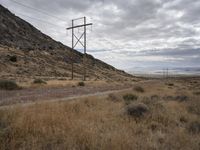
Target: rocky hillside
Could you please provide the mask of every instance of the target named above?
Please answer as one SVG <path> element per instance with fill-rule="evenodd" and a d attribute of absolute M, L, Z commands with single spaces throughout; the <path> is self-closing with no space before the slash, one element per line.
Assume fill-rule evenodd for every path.
<path fill-rule="evenodd" d="M 21 78 L 28 77 L 32 78 L 40 76 L 41 77 L 70 77 L 71 73 L 71 63 L 74 62 L 75 77 L 79 78 L 82 77 L 83 67 L 82 63 L 83 59 L 83 55 L 79 52 L 68 47 L 44 34 L 27 22 L 11 13 L 9 10 L 0 5 L 0 78 Z M 88 78 L 101 79 L 119 80 L 132 77 L 123 71 L 117 69 L 99 60 L 94 58 L 90 55 L 87 55 L 86 59 L 87 65 L 87 72 Z"/>

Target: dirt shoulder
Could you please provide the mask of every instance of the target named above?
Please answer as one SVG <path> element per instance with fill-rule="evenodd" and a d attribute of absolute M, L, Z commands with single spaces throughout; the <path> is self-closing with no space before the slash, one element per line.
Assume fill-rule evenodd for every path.
<path fill-rule="evenodd" d="M 77 97 L 85 95 L 89 95 L 98 93 L 111 91 L 116 90 L 120 90 L 129 88 L 132 86 L 129 84 L 125 84 L 99 85 L 87 85 L 86 83 L 86 86 L 73 86 L 49 87 L 45 87 L 31 88 L 27 88 L 20 90 L 9 91 L 5 91 L 1 90 L 0 93 L 0 106 L 11 105 L 20 103 L 35 102 L 43 101 L 47 100 L 64 99 L 65 99 L 73 97 Z"/>

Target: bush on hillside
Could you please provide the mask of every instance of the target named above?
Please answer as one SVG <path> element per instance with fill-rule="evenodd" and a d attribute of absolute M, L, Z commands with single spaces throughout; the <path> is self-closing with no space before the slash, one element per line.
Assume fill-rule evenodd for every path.
<path fill-rule="evenodd" d="M 126 104 L 130 104 L 132 101 L 136 101 L 138 98 L 136 95 L 128 93 L 129 94 L 125 94 L 123 97 L 124 100 Z"/>
<path fill-rule="evenodd" d="M 5 80 L 0 80 L 0 89 L 3 90 L 17 90 L 21 88 L 16 84 L 16 82 L 15 81 Z"/>
<path fill-rule="evenodd" d="M 46 84 L 46 82 L 41 79 L 36 79 L 32 82 L 35 84 Z"/>
<path fill-rule="evenodd" d="M 15 62 L 17 62 L 17 56 L 13 55 L 15 56 L 11 56 L 10 59 L 10 61 Z"/>
<path fill-rule="evenodd" d="M 78 86 L 85 86 L 85 83 L 83 82 L 78 82 Z"/>

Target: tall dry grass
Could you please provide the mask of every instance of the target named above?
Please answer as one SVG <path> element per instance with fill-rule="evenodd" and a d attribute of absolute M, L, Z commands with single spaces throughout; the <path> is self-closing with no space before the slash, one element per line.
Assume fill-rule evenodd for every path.
<path fill-rule="evenodd" d="M 120 93 L 110 96 L 93 97 L 67 102 L 49 102 L 27 106 L 17 106 L 12 108 L 0 109 L 0 149 L 4 150 L 8 149 L 13 150 L 21 149 L 36 150 L 42 149 L 47 150 L 59 150 L 68 149 L 81 150 L 79 149 L 92 150 L 99 149 L 104 150 L 108 150 L 112 149 L 117 150 L 141 149 L 148 150 L 167 150 L 171 149 L 176 150 L 200 150 L 200 134 L 197 132 L 194 133 L 190 131 L 193 124 L 200 121 L 198 113 L 188 111 L 188 106 L 193 107 L 192 102 L 188 101 L 181 102 L 164 100 L 162 95 L 157 96 L 157 98 L 151 99 L 151 95 L 148 95 L 148 91 L 145 89 L 144 95 L 140 94 L 136 102 L 143 103 L 148 107 L 148 111 L 143 117 L 136 121 L 133 117 L 128 115 L 125 113 L 126 105 L 123 99 L 123 95 L 127 93 Z"/>

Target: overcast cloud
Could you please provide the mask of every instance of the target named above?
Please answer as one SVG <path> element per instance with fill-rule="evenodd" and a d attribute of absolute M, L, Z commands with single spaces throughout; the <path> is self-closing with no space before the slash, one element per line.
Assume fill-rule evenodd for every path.
<path fill-rule="evenodd" d="M 35 8 L 42 10 L 51 14 L 56 17 L 52 17 L 20 5 L 11 0 L 0 0 L 1 4 L 9 9 L 17 15 L 31 23 L 36 27 L 56 40 L 62 42 L 67 45 L 71 46 L 71 34 L 66 32 L 66 27 L 70 26 L 70 20 L 77 17 L 86 16 L 89 22 L 94 23 L 92 30 L 88 27 L 88 53 L 119 68 L 124 69 L 139 67 L 163 65 L 163 68 L 176 66 L 177 67 L 185 66 L 190 67 L 196 67 L 200 65 L 200 0 L 57 0 L 53 1 L 45 0 L 15 0 L 16 1 Z M 44 20 L 50 24 L 32 19 L 36 18 Z M 76 33 L 81 33 L 77 29 Z M 77 49 L 81 49 L 80 45 Z"/>

